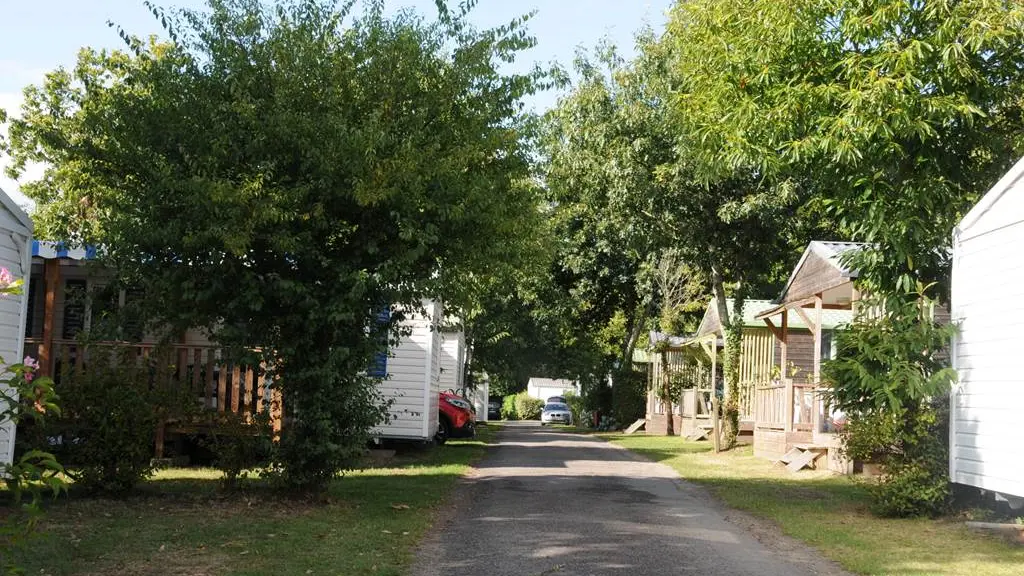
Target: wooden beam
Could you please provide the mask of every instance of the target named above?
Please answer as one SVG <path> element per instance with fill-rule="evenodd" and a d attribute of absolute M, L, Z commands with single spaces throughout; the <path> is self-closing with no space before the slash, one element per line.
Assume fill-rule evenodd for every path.
<path fill-rule="evenodd" d="M 49 259 L 44 261 L 44 273 L 45 295 L 43 330 L 43 339 L 38 352 L 39 356 L 40 372 L 42 376 L 53 376 L 53 358 L 54 322 L 57 289 L 59 285 L 61 272 L 59 259 Z"/>
<path fill-rule="evenodd" d="M 835 310 L 850 310 L 852 305 L 834 304 L 826 304 L 822 303 L 822 309 Z M 813 309 L 815 308 L 813 302 L 801 306 L 802 308 Z"/>
<path fill-rule="evenodd" d="M 818 326 L 804 310 L 800 308 L 794 308 L 794 310 L 801 318 L 807 325 L 810 332 L 814 333 L 818 330 Z"/>
<path fill-rule="evenodd" d="M 817 385 L 820 381 L 821 355 L 822 343 L 822 328 L 821 323 L 822 315 L 821 300 L 822 302 L 821 294 L 816 294 L 815 318 L 813 323 L 807 322 L 812 328 L 814 335 L 814 344 L 813 383 Z"/>
<path fill-rule="evenodd" d="M 763 320 L 769 330 L 775 337 L 777 339 L 781 340 L 782 338 L 781 330 L 772 322 L 770 318 L 764 318 Z"/>

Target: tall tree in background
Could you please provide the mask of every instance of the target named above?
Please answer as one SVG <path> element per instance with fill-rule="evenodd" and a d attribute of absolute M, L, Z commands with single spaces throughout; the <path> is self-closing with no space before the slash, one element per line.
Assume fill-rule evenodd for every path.
<path fill-rule="evenodd" d="M 270 6 L 254 0 L 211 0 L 208 11 L 183 11 L 174 18 L 154 11 L 166 24 L 170 42 L 146 42 L 121 32 L 130 49 L 126 52 L 82 51 L 75 69 L 50 72 L 43 85 L 27 88 L 22 118 L 11 123 L 10 142 L 15 176 L 30 161 L 46 164 L 45 176 L 22 187 L 37 203 L 36 226 L 43 236 L 104 245 L 106 261 L 126 278 L 145 287 L 154 319 L 176 328 L 207 327 L 224 344 L 262 347 L 279 378 L 288 410 L 296 416 L 284 432 L 279 456 L 286 480 L 294 486 L 318 489 L 363 449 L 371 427 L 382 420 L 381 403 L 365 370 L 381 342 L 380 309 L 415 309 L 422 296 L 445 297 L 467 273 L 486 276 L 531 234 L 529 215 L 538 210 L 533 189 L 525 184 L 531 163 L 521 135 L 522 97 L 534 90 L 541 73 L 506 75 L 498 67 L 535 43 L 524 31 L 526 16 L 497 29 L 478 31 L 467 25 L 465 10 L 452 13 L 439 1 L 439 18 L 431 23 L 408 11 L 385 18 L 381 1 L 368 1 L 362 15 L 350 15 L 351 1 L 340 6 L 309 0 Z"/>
<path fill-rule="evenodd" d="M 796 245 L 804 243 L 808 218 L 800 196 L 791 191 L 765 187 L 756 172 L 741 170 L 710 172 L 701 165 L 706 144 L 700 137 L 686 107 L 677 105 L 681 81 L 674 68 L 677 51 L 672 39 L 657 39 L 649 31 L 638 37 L 639 57 L 626 63 L 609 47 L 600 47 L 594 59 L 579 57 L 576 63 L 577 82 L 547 118 L 550 129 L 545 148 L 548 156 L 547 183 L 565 214 L 575 210 L 593 215 L 599 230 L 606 230 L 617 239 L 617 254 L 635 254 L 634 281 L 643 284 L 653 299 L 643 312 L 650 320 L 661 296 L 650 279 L 659 256 L 673 250 L 696 277 L 707 279 L 706 287 L 695 303 L 702 311 L 706 293 L 714 295 L 724 325 L 737 335 L 739 330 L 731 321 L 725 298 L 734 296 L 739 310 L 747 293 L 777 286 L 784 261 Z M 727 366 L 738 366 L 739 346 L 729 346 Z M 735 370 L 727 370 L 727 390 L 736 386 Z"/>

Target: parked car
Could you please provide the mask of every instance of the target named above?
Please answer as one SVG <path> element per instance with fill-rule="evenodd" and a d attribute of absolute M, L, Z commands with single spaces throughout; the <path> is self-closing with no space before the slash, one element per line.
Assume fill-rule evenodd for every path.
<path fill-rule="evenodd" d="M 439 413 L 438 430 L 435 436 L 435 441 L 439 444 L 445 444 L 449 438 L 475 437 L 475 416 L 473 406 L 467 399 L 450 392 L 440 392 L 439 397 Z"/>
<path fill-rule="evenodd" d="M 499 398 L 491 398 L 488 402 L 487 414 L 489 420 L 499 420 L 501 417 L 501 412 L 502 400 Z"/>
<path fill-rule="evenodd" d="M 572 425 L 572 416 L 570 408 L 563 402 L 549 402 L 542 408 L 541 419 L 542 426 L 548 424 L 563 424 Z"/>
<path fill-rule="evenodd" d="M 546 403 L 555 403 L 566 404 L 566 400 L 564 396 L 553 396 L 548 398 L 547 397 Z"/>

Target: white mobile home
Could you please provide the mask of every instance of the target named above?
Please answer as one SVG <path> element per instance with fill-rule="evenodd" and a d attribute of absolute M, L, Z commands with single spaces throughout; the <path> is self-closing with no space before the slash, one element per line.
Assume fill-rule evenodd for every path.
<path fill-rule="evenodd" d="M 442 340 L 439 325 L 442 311 L 439 303 L 432 301 L 424 301 L 425 314 L 416 313 L 404 320 L 403 327 L 408 328 L 410 332 L 402 337 L 398 345 L 390 350 L 387 356 L 379 359 L 376 370 L 386 374 L 386 379 L 381 382 L 379 389 L 384 397 L 392 401 L 387 422 L 377 427 L 374 434 L 380 438 L 427 441 L 433 438 L 438 429 L 438 403 L 440 388 Z"/>
<path fill-rule="evenodd" d="M 14 279 L 24 279 L 22 294 L 0 297 L 0 356 L 6 364 L 19 363 L 22 359 L 26 329 L 27 307 L 32 253 L 32 223 L 29 218 L 6 193 L 0 190 L 0 268 L 6 268 Z M 16 426 L 10 421 L 0 421 L 0 466 L 11 463 L 13 456 Z"/>
<path fill-rule="evenodd" d="M 441 332 L 441 343 L 440 386 L 441 390 L 451 390 L 457 393 L 464 387 L 464 371 L 466 351 L 465 338 L 463 330 L 445 330 Z"/>
<path fill-rule="evenodd" d="M 982 199 L 960 222 L 953 234 L 952 319 L 961 328 L 952 345 L 953 363 L 960 377 L 951 395 L 950 454 L 951 481 L 997 493 L 1016 503 L 1024 504 L 1024 460 L 1020 455 L 1021 420 L 1024 416 L 1024 376 L 1019 361 L 1024 345 L 1024 259 L 1020 256 L 1024 242 L 1024 162 L 1022 158 Z"/>
<path fill-rule="evenodd" d="M 553 396 L 563 396 L 568 392 L 573 392 L 577 394 L 580 392 L 578 384 L 573 381 L 565 379 L 553 379 L 547 378 L 531 377 L 528 381 L 527 392 L 529 396 L 542 400 L 546 399 Z"/>
<path fill-rule="evenodd" d="M 476 379 L 474 389 L 466 389 L 466 380 L 465 376 L 467 357 L 467 349 L 464 330 L 456 328 L 442 330 L 442 347 L 440 385 L 440 389 L 444 391 L 451 391 L 466 398 L 474 406 L 475 418 L 476 422 L 484 422 L 488 420 L 487 408 L 489 388 L 489 383 L 487 379 Z"/>

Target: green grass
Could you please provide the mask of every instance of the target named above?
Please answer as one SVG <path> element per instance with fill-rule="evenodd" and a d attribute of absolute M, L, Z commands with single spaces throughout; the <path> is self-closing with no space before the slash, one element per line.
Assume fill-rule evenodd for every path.
<path fill-rule="evenodd" d="M 482 428 L 475 441 L 452 441 L 444 448 L 411 450 L 378 467 L 350 473 L 333 483 L 326 499 L 316 502 L 287 499 L 262 489 L 228 495 L 219 491 L 219 472 L 207 469 L 171 469 L 162 471 L 125 499 L 68 498 L 49 507 L 43 533 L 19 559 L 29 575 L 91 575 L 128 573 L 138 575 L 306 575 L 311 574 L 402 575 L 412 558 L 413 547 L 426 534 L 444 503 L 448 500 L 457 481 L 483 453 L 495 427 Z"/>
<path fill-rule="evenodd" d="M 708 443 L 690 442 L 678 437 L 601 435 L 607 439 L 675 469 L 683 478 L 706 486 L 726 504 L 775 523 L 787 534 L 808 543 L 853 572 L 875 575 L 946 575 L 987 576 L 1024 574 L 1024 547 L 1015 547 L 998 539 L 972 533 L 963 527 L 961 518 L 939 519 L 884 519 L 873 517 L 867 509 L 868 493 L 864 481 L 817 471 L 807 471 L 793 475 L 764 459 L 754 457 L 749 446 L 714 455 Z"/>

